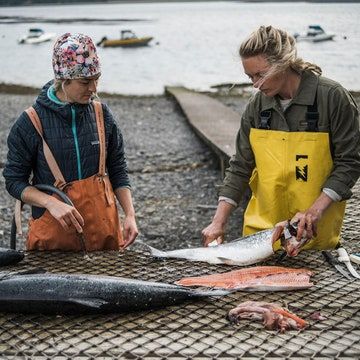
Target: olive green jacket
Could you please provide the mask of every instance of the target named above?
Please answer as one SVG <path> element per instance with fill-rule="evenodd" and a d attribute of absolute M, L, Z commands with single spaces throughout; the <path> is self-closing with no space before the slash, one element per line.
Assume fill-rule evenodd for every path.
<path fill-rule="evenodd" d="M 259 128 L 260 118 L 260 111 L 271 110 L 271 121 L 270 126 L 271 130 L 277 130 L 294 132 L 299 131 L 305 131 L 307 126 L 306 115 L 308 105 L 313 105 L 316 93 L 319 116 L 318 127 L 320 132 L 328 132 L 330 136 L 331 150 L 334 165 L 331 173 L 322 187 L 334 190 L 344 201 L 352 196 L 351 190 L 360 175 L 360 148 L 359 115 L 358 108 L 351 94 L 338 83 L 329 79 L 316 75 L 308 71 L 304 71 L 297 94 L 291 101 L 285 111 L 282 110 L 278 97 L 267 97 L 258 91 L 250 100 L 243 114 L 239 131 L 236 140 L 236 154 L 231 158 L 222 187 L 220 188 L 219 195 L 229 198 L 239 203 L 256 164 L 249 140 L 250 128 Z"/>

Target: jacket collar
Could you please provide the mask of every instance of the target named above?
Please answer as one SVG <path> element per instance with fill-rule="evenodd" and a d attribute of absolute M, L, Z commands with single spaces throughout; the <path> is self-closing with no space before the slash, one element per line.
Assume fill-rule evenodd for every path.
<path fill-rule="evenodd" d="M 301 79 L 298 91 L 294 98 L 292 99 L 291 104 L 308 105 L 312 105 L 314 102 L 317 90 L 318 80 L 319 82 L 318 76 L 310 71 L 304 71 L 301 76 Z M 261 111 L 267 110 L 274 109 L 278 107 L 279 100 L 279 96 L 277 95 L 273 97 L 268 97 L 262 94 L 261 95 Z"/>

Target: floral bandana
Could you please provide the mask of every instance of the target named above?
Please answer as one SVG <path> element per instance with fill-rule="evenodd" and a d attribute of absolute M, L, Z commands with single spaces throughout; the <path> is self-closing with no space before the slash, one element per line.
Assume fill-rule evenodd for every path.
<path fill-rule="evenodd" d="M 57 39 L 54 45 L 52 62 L 55 78 L 56 79 L 75 79 L 91 77 L 100 74 L 101 71 L 99 59 L 96 50 L 96 48 L 92 40 L 89 36 L 82 34 L 75 34 L 65 33 Z"/>

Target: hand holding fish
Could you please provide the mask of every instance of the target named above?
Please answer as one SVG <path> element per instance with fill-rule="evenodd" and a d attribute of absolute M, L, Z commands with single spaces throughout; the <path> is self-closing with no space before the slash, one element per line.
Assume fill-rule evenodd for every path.
<path fill-rule="evenodd" d="M 296 237 L 298 241 L 302 238 L 306 238 L 309 240 L 317 235 L 317 224 L 319 220 L 319 215 L 308 209 L 307 211 L 303 212 L 299 212 L 292 218 L 290 222 L 293 224 L 296 223 L 297 225 L 297 233 Z"/>
<path fill-rule="evenodd" d="M 317 225 L 319 221 L 322 217 L 326 209 L 330 206 L 333 201 L 327 194 L 322 193 L 316 200 L 310 208 L 303 212 L 299 212 L 292 218 L 291 223 L 298 223 L 297 228 L 297 240 L 299 240 L 305 236 L 309 241 L 312 238 L 317 236 Z"/>
<path fill-rule="evenodd" d="M 219 244 L 223 243 L 224 239 L 225 231 L 225 227 L 223 224 L 219 223 L 213 221 L 212 223 L 205 228 L 202 232 L 203 245 L 206 247 L 207 246 L 214 241 L 215 241 Z"/>
<path fill-rule="evenodd" d="M 231 213 L 235 207 L 231 204 L 225 201 L 219 201 L 217 209 L 214 217 L 211 224 L 206 227 L 202 232 L 203 246 L 207 246 L 215 240 L 220 244 L 224 242 L 225 228 L 226 224 Z"/>

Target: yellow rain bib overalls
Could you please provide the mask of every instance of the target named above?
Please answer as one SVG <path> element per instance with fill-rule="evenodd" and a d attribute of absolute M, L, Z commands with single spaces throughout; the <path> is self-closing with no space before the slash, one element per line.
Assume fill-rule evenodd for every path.
<path fill-rule="evenodd" d="M 317 132 L 317 123 L 318 117 L 316 100 L 314 105 L 308 107 L 307 118 L 307 131 L 293 132 L 270 130 L 271 111 L 262 111 L 260 115 L 261 122 L 259 130 L 253 127 L 250 131 L 250 142 L 255 160 L 255 166 L 249 184 L 252 191 L 252 195 L 244 215 L 244 222 L 243 235 L 247 235 L 273 227 L 276 223 L 291 218 L 298 212 L 303 212 L 309 208 L 321 193 L 323 185 L 330 174 L 333 164 L 330 147 L 329 133 Z M 339 243 L 340 233 L 346 205 L 345 201 L 332 203 L 318 223 L 317 236 L 308 242 L 302 249 L 328 249 L 335 248 Z M 281 247 L 277 241 L 273 249 L 277 250 Z"/>

